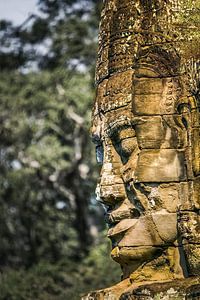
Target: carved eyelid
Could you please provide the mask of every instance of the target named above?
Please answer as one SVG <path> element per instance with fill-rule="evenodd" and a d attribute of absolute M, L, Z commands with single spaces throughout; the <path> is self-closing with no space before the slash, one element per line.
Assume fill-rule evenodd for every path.
<path fill-rule="evenodd" d="M 134 128 L 130 128 L 131 130 L 132 131 L 131 135 L 129 131 L 129 134 L 126 134 L 118 139 L 122 140 L 129 139 L 129 138 L 136 137 L 136 133 Z M 130 129 L 128 128 L 126 128 L 125 127 L 124 132 L 126 129 Z"/>
<path fill-rule="evenodd" d="M 124 134 L 123 136 L 119 135 L 118 135 L 116 140 L 116 136 L 114 132 L 113 134 L 110 138 L 112 139 L 115 144 L 120 144 L 122 141 L 127 140 L 133 138 L 137 137 L 136 136 L 136 133 L 133 127 L 131 125 L 130 127 L 122 128 L 120 133 L 122 133 L 122 131 L 126 131 L 128 129 L 132 131 L 131 135 L 129 131 L 129 134 Z"/>
<path fill-rule="evenodd" d="M 120 137 L 120 135 L 117 139 L 113 139 L 113 143 L 115 148 L 120 156 L 120 157 L 124 157 L 124 159 L 130 157 L 130 156 L 134 150 L 135 146 L 135 141 L 136 133 L 133 127 L 131 126 L 129 126 L 125 128 L 124 127 L 120 130 L 122 131 L 122 130 L 126 131 L 127 129 L 129 130 L 129 134 L 124 134 L 124 136 Z M 134 141 L 131 147 L 130 143 L 129 146 L 125 146 L 123 142 L 126 141 L 124 142 L 134 138 Z M 130 129 L 132 132 L 131 136 L 130 134 Z"/>
<path fill-rule="evenodd" d="M 133 124 L 129 123 L 124 123 L 126 124 L 115 124 L 115 126 L 111 126 L 106 129 L 108 130 L 106 130 L 109 137 L 112 138 L 117 134 L 122 131 L 124 130 L 131 129 L 134 131 L 135 131 L 133 127 Z"/>

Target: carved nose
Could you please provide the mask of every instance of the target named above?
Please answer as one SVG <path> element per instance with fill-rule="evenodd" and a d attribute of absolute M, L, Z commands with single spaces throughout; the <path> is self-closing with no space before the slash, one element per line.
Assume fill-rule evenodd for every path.
<path fill-rule="evenodd" d="M 135 207 L 130 205 L 126 205 L 126 203 L 122 203 L 122 205 L 118 208 L 110 212 L 108 212 L 105 219 L 108 224 L 111 225 L 112 225 L 121 221 L 125 219 L 134 219 L 139 218 L 140 214 L 139 210 Z"/>
<path fill-rule="evenodd" d="M 124 185 L 122 184 L 114 184 L 112 185 L 99 185 L 99 197 L 101 201 L 105 204 L 110 206 L 115 205 L 119 202 L 122 201 L 125 197 L 125 192 Z"/>
<path fill-rule="evenodd" d="M 112 168 L 112 164 L 106 163 L 103 167 L 101 174 L 100 182 L 97 187 L 96 192 L 98 194 L 97 198 L 102 202 L 107 205 L 114 205 L 125 198 L 126 194 L 125 190 L 124 183 L 120 175 L 116 174 L 113 174 Z"/>

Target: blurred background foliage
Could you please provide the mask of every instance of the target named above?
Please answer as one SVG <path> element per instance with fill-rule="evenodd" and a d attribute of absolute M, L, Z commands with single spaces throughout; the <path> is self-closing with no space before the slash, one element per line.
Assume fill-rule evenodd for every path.
<path fill-rule="evenodd" d="M 79 299 L 81 293 L 111 285 L 120 279 L 120 268 L 109 258 L 110 244 L 106 242 L 102 208 L 96 203 L 94 194 L 98 171 L 89 135 L 91 110 L 94 96 L 94 68 L 97 44 L 98 28 L 101 0 L 38 0 L 39 15 L 31 15 L 18 27 L 5 20 L 0 20 L 0 66 L 1 70 L 0 77 L 0 205 L 0 300 L 26 300 L 33 299 L 44 300 Z"/>

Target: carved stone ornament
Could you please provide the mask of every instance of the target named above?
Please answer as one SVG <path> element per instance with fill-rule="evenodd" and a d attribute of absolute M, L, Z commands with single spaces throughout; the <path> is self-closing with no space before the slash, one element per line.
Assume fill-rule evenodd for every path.
<path fill-rule="evenodd" d="M 188 82 L 188 74 L 183 71 L 181 54 L 173 38 L 173 21 L 179 8 L 179 2 L 174 0 L 104 0 L 101 18 L 99 46 L 96 75 L 97 90 L 93 113 L 92 135 L 97 148 L 97 159 L 102 165 L 99 183 L 97 187 L 97 197 L 104 205 L 107 211 L 106 220 L 109 226 L 108 235 L 112 242 L 112 258 L 121 265 L 123 275 L 120 283 L 112 287 L 90 293 L 81 299 L 87 300 L 168 299 L 200 299 L 200 150 L 199 93 L 193 93 Z"/>

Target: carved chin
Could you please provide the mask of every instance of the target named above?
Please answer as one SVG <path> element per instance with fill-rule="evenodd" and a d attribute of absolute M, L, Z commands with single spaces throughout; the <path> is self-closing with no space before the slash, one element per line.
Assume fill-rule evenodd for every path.
<path fill-rule="evenodd" d="M 118 247 L 118 246 L 113 249 L 111 253 L 111 257 L 122 266 L 128 264 L 135 264 L 136 269 L 141 263 L 145 262 L 150 261 L 158 256 L 162 254 L 163 249 L 159 247 L 150 246 L 124 247 Z"/>

